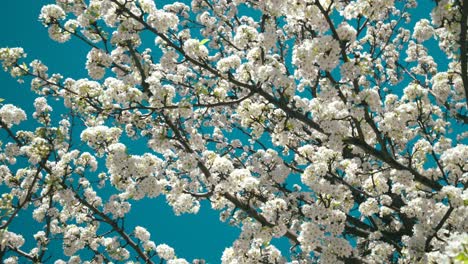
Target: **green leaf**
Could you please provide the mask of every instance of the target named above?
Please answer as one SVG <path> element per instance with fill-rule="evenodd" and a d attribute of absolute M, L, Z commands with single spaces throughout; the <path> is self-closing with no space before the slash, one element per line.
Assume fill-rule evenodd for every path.
<path fill-rule="evenodd" d="M 205 44 L 209 42 L 211 40 L 207 39 L 202 39 L 204 40 L 201 40 L 199 44 L 200 46 Z"/>
<path fill-rule="evenodd" d="M 457 260 L 463 263 L 468 263 L 468 256 L 466 255 L 462 252 L 456 256 L 455 259 L 456 260 Z"/>

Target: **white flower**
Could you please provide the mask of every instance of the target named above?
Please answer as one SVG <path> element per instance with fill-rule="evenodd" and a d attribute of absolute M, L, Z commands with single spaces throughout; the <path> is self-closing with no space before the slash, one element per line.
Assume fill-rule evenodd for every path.
<path fill-rule="evenodd" d="M 174 211 L 176 215 L 180 215 L 182 213 L 198 213 L 199 207 L 200 209 L 200 205 L 199 203 L 195 198 L 188 194 L 183 193 L 181 194 L 176 194 L 174 198 L 172 195 L 168 195 L 168 199 L 174 199 L 170 201 L 170 205 L 172 206 Z"/>
<path fill-rule="evenodd" d="M 443 164 L 444 168 L 449 174 L 450 178 L 454 181 L 460 177 L 467 178 L 468 176 L 466 172 L 468 169 L 468 145 L 460 144 L 455 147 L 449 149 L 444 152 L 441 156 L 441 160 Z"/>
<path fill-rule="evenodd" d="M 46 5 L 42 7 L 40 17 L 39 15 L 39 20 L 45 25 L 49 25 L 49 24 L 57 22 L 57 20 L 61 20 L 65 18 L 65 13 L 61 7 L 57 5 L 53 4 L 49 4 L 51 5 Z"/>
<path fill-rule="evenodd" d="M 155 3 L 153 0 L 139 0 L 139 2 L 143 11 L 146 13 L 151 13 L 157 10 Z"/>
<path fill-rule="evenodd" d="M 414 29 L 414 31 L 412 37 L 418 41 L 420 43 L 427 40 L 432 37 L 434 33 L 434 28 L 430 25 L 430 21 L 426 19 L 422 19 L 416 23 Z"/>
<path fill-rule="evenodd" d="M 432 86 L 432 90 L 439 102 L 445 103 L 450 94 L 451 86 L 450 88 L 449 74 L 446 72 L 440 72 L 433 76 L 431 80 Z"/>
<path fill-rule="evenodd" d="M 217 64 L 217 69 L 221 72 L 226 72 L 232 69 L 236 69 L 240 66 L 241 62 L 240 58 L 236 55 L 231 55 L 231 56 L 224 58 L 220 59 Z"/>
<path fill-rule="evenodd" d="M 318 37 L 311 40 L 308 39 L 299 45 L 296 46 L 293 51 L 293 63 L 297 66 L 303 71 L 313 70 L 312 69 L 315 63 L 319 65 L 321 69 L 329 71 L 333 70 L 337 66 L 339 62 L 340 47 L 338 42 L 331 36 L 327 35 L 328 36 Z"/>
<path fill-rule="evenodd" d="M 49 105 L 48 104 L 46 98 L 42 97 L 37 97 L 34 102 L 34 106 L 36 110 L 33 114 L 33 118 L 37 119 L 41 122 L 49 122 L 50 120 L 50 112 L 52 111 L 52 107 Z"/>
<path fill-rule="evenodd" d="M 76 31 L 80 26 L 79 22 L 78 21 L 73 19 L 69 19 L 64 25 L 65 31 L 67 31 L 70 33 L 68 34 L 75 33 Z"/>
<path fill-rule="evenodd" d="M 6 246 L 13 248 L 19 248 L 23 245 L 25 241 L 22 235 L 17 234 L 9 231 L 1 230 L 0 233 L 0 250 L 4 250 Z"/>
<path fill-rule="evenodd" d="M 139 102 L 143 97 L 143 93 L 138 89 L 129 85 L 122 81 L 118 79 L 109 77 L 104 82 L 105 91 L 103 95 L 105 103 L 112 106 L 114 102 L 123 106 L 128 106 L 132 102 Z"/>
<path fill-rule="evenodd" d="M 288 207 L 286 202 L 282 199 L 278 198 L 267 201 L 260 209 L 262 210 L 262 214 L 266 219 L 268 221 L 272 223 L 276 222 L 282 212 L 286 211 Z"/>
<path fill-rule="evenodd" d="M 183 46 L 183 49 L 188 56 L 195 59 L 200 58 L 205 59 L 208 55 L 208 51 L 207 47 L 204 46 L 206 45 L 202 45 L 199 40 L 193 39 L 190 39 L 186 40 Z"/>
<path fill-rule="evenodd" d="M 185 259 L 179 258 L 177 259 L 173 259 L 168 261 L 167 264 L 189 264 L 189 261 L 188 263 Z"/>
<path fill-rule="evenodd" d="M 44 204 L 37 208 L 33 211 L 33 217 L 36 221 L 41 222 L 42 222 L 46 214 L 48 209 L 48 205 L 46 204 Z"/>
<path fill-rule="evenodd" d="M 88 80 L 89 79 L 80 79 L 72 82 L 71 86 L 71 90 L 79 96 L 79 97 L 83 98 L 96 97 L 102 94 L 103 89 L 102 89 L 101 85 L 97 82 Z"/>
<path fill-rule="evenodd" d="M 0 121 L 6 125 L 7 127 L 11 127 L 13 124 L 17 125 L 22 121 L 26 120 L 27 118 L 25 112 L 21 109 L 11 104 L 5 104 L 7 105 L 3 105 L 0 109 Z"/>
<path fill-rule="evenodd" d="M 83 263 L 80 257 L 78 256 L 71 256 L 69 260 L 68 259 L 68 264 L 78 264 Z"/>
<path fill-rule="evenodd" d="M 231 161 L 228 159 L 224 157 L 219 157 L 219 156 L 215 158 L 215 159 L 212 166 L 212 170 L 215 172 L 227 174 L 231 172 L 234 168 Z"/>
<path fill-rule="evenodd" d="M 146 251 L 152 251 L 156 250 L 156 246 L 154 242 L 152 241 L 148 241 L 144 243 L 143 247 L 145 250 Z"/>
<path fill-rule="evenodd" d="M 178 18 L 175 14 L 161 10 L 155 10 L 157 11 L 153 11 L 148 17 L 147 20 L 149 24 L 158 30 L 158 32 L 165 34 L 169 29 L 176 29 L 179 22 Z"/>
<path fill-rule="evenodd" d="M 379 210 L 379 206 L 377 200 L 373 198 L 369 198 L 359 206 L 359 210 L 363 215 L 368 216 L 369 216 L 378 212 Z"/>
<path fill-rule="evenodd" d="M 238 48 L 245 48 L 248 43 L 251 42 L 256 41 L 258 37 L 258 33 L 256 29 L 250 26 L 244 25 L 240 25 L 236 30 L 236 34 L 234 37 L 234 42 Z"/>
<path fill-rule="evenodd" d="M 9 257 L 2 262 L 5 264 L 17 264 L 18 262 L 18 257 L 14 256 L 10 257 Z"/>
<path fill-rule="evenodd" d="M 340 24 L 336 31 L 337 31 L 338 36 L 341 41 L 345 41 L 354 42 L 356 38 L 357 31 L 351 26 L 348 23 L 344 22 Z"/>
<path fill-rule="evenodd" d="M 395 251 L 394 247 L 386 243 L 378 242 L 371 242 L 369 246 L 371 249 L 372 254 L 372 258 L 374 261 L 384 263 L 388 258 Z"/>
<path fill-rule="evenodd" d="M 166 244 L 161 244 L 156 247 L 156 251 L 159 257 L 166 260 L 170 260 L 174 258 L 175 256 L 175 254 L 174 249 Z"/>
<path fill-rule="evenodd" d="M 461 254 L 463 254 L 465 258 L 468 257 L 467 246 L 468 248 L 468 233 L 463 233 L 457 234 L 455 233 L 449 238 L 448 243 L 445 249 L 447 255 L 451 257 L 451 258 L 455 258 L 457 257 Z"/>
<path fill-rule="evenodd" d="M 251 191 L 255 190 L 259 183 L 258 179 L 254 178 L 251 174 L 249 170 L 245 169 L 234 169 L 230 174 L 229 181 L 230 185 L 230 189 L 227 191 L 237 191 L 242 190 Z"/>
<path fill-rule="evenodd" d="M 52 24 L 48 29 L 49 36 L 51 39 L 56 41 L 60 43 L 63 43 L 67 41 L 71 38 L 71 34 L 65 30 L 64 30 L 57 24 Z"/>
<path fill-rule="evenodd" d="M 150 238 L 150 234 L 144 227 L 138 226 L 135 228 L 134 234 L 135 232 L 135 237 L 143 242 L 147 242 Z"/>
<path fill-rule="evenodd" d="M 84 130 L 81 134 L 81 140 L 87 142 L 90 147 L 98 149 L 102 149 L 112 144 L 117 142 L 122 132 L 121 129 L 114 127 L 110 128 L 106 126 L 97 126 L 93 127 L 89 127 Z"/>
<path fill-rule="evenodd" d="M 123 201 L 119 201 L 117 196 L 113 195 L 110 199 L 104 206 L 104 213 L 110 213 L 112 214 L 114 219 L 121 218 L 125 216 L 130 210 L 131 208 L 131 204 L 127 202 Z"/>
<path fill-rule="evenodd" d="M 90 154 L 92 153 L 87 152 L 83 152 L 80 156 L 75 162 L 76 165 L 87 166 L 89 166 L 91 171 L 96 171 L 97 169 L 97 165 L 98 165 L 97 161 L 95 157 Z"/>
<path fill-rule="evenodd" d="M 320 242 L 317 240 L 323 236 L 323 231 L 321 231 L 319 226 L 317 224 L 309 222 L 306 222 L 301 225 L 301 231 L 298 240 L 301 244 L 301 248 L 306 252 L 310 252 L 314 250 L 315 250 L 315 248 L 319 246 Z"/>
<path fill-rule="evenodd" d="M 26 56 L 26 54 L 23 49 L 24 48 L 1 48 L 0 51 L 0 61 L 2 61 L 2 65 L 4 70 L 6 71 L 11 67 L 21 58 L 27 57 Z"/>
<path fill-rule="evenodd" d="M 86 68 L 88 71 L 89 76 L 94 79 L 100 79 L 104 77 L 106 67 L 108 67 L 112 64 L 112 60 L 110 56 L 103 51 L 99 49 L 94 48 L 88 53 L 87 57 Z"/>

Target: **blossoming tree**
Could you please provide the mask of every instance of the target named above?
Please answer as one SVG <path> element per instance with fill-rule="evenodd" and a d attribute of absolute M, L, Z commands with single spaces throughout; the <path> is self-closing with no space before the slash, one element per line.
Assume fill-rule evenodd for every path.
<path fill-rule="evenodd" d="M 468 122 L 467 2 L 452 0 L 437 0 L 430 14 L 417 21 L 410 20 L 418 9 L 416 0 L 288 0 L 194 0 L 190 3 L 177 2 L 162 6 L 150 0 L 58 0 L 54 4 L 44 5 L 39 17 L 53 40 L 63 43 L 74 37 L 89 46 L 86 67 L 89 76 L 74 80 L 52 72 L 38 60 L 28 61 L 22 48 L 1 48 L 0 53 L 3 69 L 21 80 L 31 81 L 31 88 L 37 95 L 33 117 L 39 125 L 32 131 L 20 130 L 27 113 L 8 102 L 0 103 L 0 119 L 2 142 L 0 156 L 0 182 L 4 190 L 0 202 L 0 254 L 7 263 L 52 261 L 55 255 L 47 250 L 51 241 L 60 240 L 65 258 L 54 263 L 106 262 L 185 263 L 168 244 L 154 244 L 146 227 L 126 228 L 124 221 L 133 201 L 163 196 L 176 214 L 198 213 L 201 200 L 208 200 L 223 221 L 240 229 L 240 236 L 222 254 L 222 263 L 461 263 L 468 261 L 468 190 L 468 150 L 465 127 Z M 7 230 L 20 211 L 33 207 L 32 218 L 44 227 L 33 236 L 37 245 L 31 250 L 23 250 L 24 234 Z M 57 120 L 48 101 L 58 97 L 69 110 Z M 142 141 L 152 150 L 146 153 L 132 153 L 123 142 Z M 281 252 L 270 241 L 283 236 L 290 241 L 291 250 Z M 436 61 L 427 43 L 435 42 L 446 59 Z"/>

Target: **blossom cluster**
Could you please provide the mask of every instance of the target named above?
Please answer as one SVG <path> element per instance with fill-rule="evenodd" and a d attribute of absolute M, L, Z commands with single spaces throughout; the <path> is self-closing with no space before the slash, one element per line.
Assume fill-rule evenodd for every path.
<path fill-rule="evenodd" d="M 439 0 L 430 13 L 415 17 L 417 1 L 358 0 L 354 1 L 266 0 L 193 0 L 190 6 L 179 2 L 162 6 L 152 0 L 57 0 L 42 8 L 39 18 L 55 42 L 80 41 L 89 47 L 85 67 L 88 75 L 75 79 L 48 72 L 49 68 L 37 59 L 28 63 L 23 48 L 0 48 L 3 69 L 19 80 L 31 78 L 31 90 L 39 95 L 33 106 L 34 129 L 20 130 L 28 114 L 17 106 L 0 102 L 0 187 L 6 189 L 0 198 L 0 255 L 6 256 L 4 263 L 45 262 L 55 244 L 60 244 L 67 259 L 55 263 L 101 263 L 105 262 L 190 263 L 176 255 L 176 250 L 165 243 L 157 244 L 153 227 L 127 221 L 135 209 L 133 202 L 163 196 L 175 215 L 196 214 L 207 204 L 219 212 L 219 220 L 240 229 L 239 235 L 222 254 L 221 263 L 457 263 L 467 259 L 468 151 L 466 125 L 468 75 L 466 49 L 466 15 L 461 1 Z M 10 225 L 28 212 L 42 226 L 31 236 L 25 236 Z M 291 245 L 289 251 L 277 245 L 277 238 L 285 238 Z M 64 104 L 68 111 L 60 115 L 52 99 Z M 432 47 L 435 41 L 444 55 L 442 60 Z"/>

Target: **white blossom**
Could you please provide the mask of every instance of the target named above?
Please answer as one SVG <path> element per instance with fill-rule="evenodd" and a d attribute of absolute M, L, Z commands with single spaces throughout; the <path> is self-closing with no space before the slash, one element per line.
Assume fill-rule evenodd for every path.
<path fill-rule="evenodd" d="M 464 124 L 467 119 L 466 74 L 462 25 L 465 15 L 462 1 L 444 0 L 421 8 L 416 1 L 370 0 L 341 1 L 321 0 L 253 0 L 192 0 L 190 5 L 177 2 L 165 5 L 152 0 L 57 0 L 42 7 L 39 20 L 47 29 L 51 39 L 61 43 L 72 39 L 89 47 L 85 63 L 85 76 L 78 70 L 68 77 L 37 59 L 29 59 L 21 47 L 0 48 L 0 58 L 4 71 L 20 82 L 31 81 L 31 92 L 37 95 L 32 105 L 19 108 L 20 98 L 0 98 L 0 251 L 5 263 L 42 262 L 68 263 L 141 262 L 190 263 L 158 236 L 158 242 L 150 240 L 158 226 L 134 222 L 134 211 L 150 200 L 169 205 L 175 215 L 204 213 L 202 206 L 216 210 L 221 221 L 241 231 L 221 255 L 221 263 L 243 264 L 254 263 L 463 263 L 467 258 L 468 149 Z M 28 236 L 18 225 L 28 216 L 39 223 Z M 291 242 L 291 247 L 276 248 L 277 239 Z M 31 113 L 34 120 L 17 128 Z M 61 250 L 48 259 L 51 248 Z"/>
<path fill-rule="evenodd" d="M 39 15 L 39 20 L 41 20 L 44 25 L 48 25 L 52 23 L 57 23 L 59 19 L 60 20 L 64 19 L 65 17 L 65 13 L 61 7 L 57 5 L 52 4 L 50 5 L 46 5 L 42 7 L 40 17 Z"/>
<path fill-rule="evenodd" d="M 198 58 L 206 58 L 208 55 L 208 50 L 205 45 L 202 45 L 199 40 L 194 39 L 190 39 L 186 41 L 185 42 L 183 48 L 186 53 L 189 57 Z"/>
<path fill-rule="evenodd" d="M 166 244 L 161 244 L 156 247 L 156 251 L 159 257 L 166 260 L 170 260 L 174 258 L 175 257 L 175 253 L 173 248 L 170 247 Z"/>
<path fill-rule="evenodd" d="M 23 110 L 11 104 L 4 104 L 0 109 L 0 121 L 8 127 L 10 127 L 13 125 L 17 125 L 22 121 L 26 120 L 27 119 L 26 114 Z"/>
<path fill-rule="evenodd" d="M 430 21 L 426 19 L 422 19 L 416 23 L 414 31 L 412 37 L 418 41 L 418 42 L 422 42 L 432 37 L 434 33 L 434 30 L 430 24 Z"/>
<path fill-rule="evenodd" d="M 142 241 L 142 242 L 146 242 L 148 241 L 150 237 L 150 234 L 144 227 L 138 226 L 136 227 L 135 228 L 135 237 Z"/>

